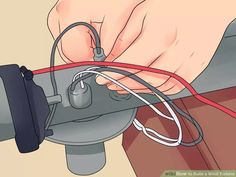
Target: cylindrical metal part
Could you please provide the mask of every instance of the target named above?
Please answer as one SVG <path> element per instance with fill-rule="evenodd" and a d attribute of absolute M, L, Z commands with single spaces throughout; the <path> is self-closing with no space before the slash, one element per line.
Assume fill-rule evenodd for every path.
<path fill-rule="evenodd" d="M 83 83 L 84 87 L 81 87 L 80 83 L 78 83 L 74 89 L 75 90 L 71 90 L 71 86 L 68 88 L 69 100 L 72 107 L 76 109 L 81 109 L 89 107 L 92 103 L 92 92 L 90 86 L 86 83 L 85 82 Z"/>
<path fill-rule="evenodd" d="M 61 103 L 62 102 L 62 98 L 61 95 L 54 95 L 56 96 L 51 96 L 47 97 L 47 101 L 49 105 L 58 104 L 56 103 Z"/>
<path fill-rule="evenodd" d="M 97 172 L 103 168 L 106 162 L 106 158 L 105 151 L 104 143 L 97 143 L 99 144 L 86 145 L 78 146 L 66 145 L 65 147 L 66 151 L 67 163 L 68 169 L 73 173 L 77 175 L 89 175 Z"/>

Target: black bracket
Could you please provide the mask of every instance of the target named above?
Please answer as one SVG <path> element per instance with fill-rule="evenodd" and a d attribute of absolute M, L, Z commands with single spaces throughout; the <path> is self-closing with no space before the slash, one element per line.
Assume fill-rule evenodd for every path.
<path fill-rule="evenodd" d="M 6 92 L 10 109 L 15 131 L 15 140 L 18 148 L 21 153 L 25 153 L 34 151 L 38 149 L 41 142 L 44 140 L 45 136 L 54 134 L 49 130 L 45 130 L 45 123 L 50 110 L 44 93 L 42 88 L 35 84 L 33 80 L 33 73 L 25 67 L 18 68 L 20 67 L 16 64 L 10 65 L 0 66 L 0 77 L 2 78 Z"/>

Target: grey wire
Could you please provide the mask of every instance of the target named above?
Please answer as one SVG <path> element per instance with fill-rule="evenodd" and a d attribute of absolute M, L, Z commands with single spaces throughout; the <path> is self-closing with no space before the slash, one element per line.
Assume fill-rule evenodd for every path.
<path fill-rule="evenodd" d="M 203 132 L 200 126 L 197 121 L 183 111 L 174 104 L 171 99 L 165 95 L 157 89 L 146 82 L 137 76 L 130 73 L 126 71 L 113 68 L 99 68 L 98 71 L 107 71 L 116 72 L 131 78 L 137 81 L 145 86 L 157 94 L 164 98 L 164 100 L 168 102 L 171 106 L 173 106 L 176 111 L 185 118 L 189 121 L 193 123 L 196 128 L 197 128 L 199 135 L 198 139 L 193 141 L 194 142 L 181 142 L 181 145 L 188 146 L 193 146 L 201 142 L 203 138 Z M 97 53 L 101 54 L 101 47 L 100 38 L 95 28 L 91 25 L 85 22 L 77 22 L 70 25 L 65 29 L 63 31 L 55 40 L 52 47 L 50 59 L 50 77 L 53 89 L 54 96 L 58 95 L 58 91 L 55 76 L 54 70 L 55 60 L 55 55 L 57 46 L 62 37 L 71 29 L 77 26 L 82 25 L 88 27 L 92 32 L 94 36 Z M 57 104 L 54 104 L 46 121 L 46 130 L 49 127 L 54 116 L 57 106 Z M 71 88 L 73 89 L 80 80 L 83 80 L 95 74 L 87 74 L 80 78 L 78 78 L 72 83 Z"/>
<path fill-rule="evenodd" d="M 197 130 L 199 135 L 197 139 L 192 141 L 193 142 L 186 142 L 182 141 L 181 144 L 181 145 L 189 147 L 194 146 L 199 143 L 203 140 L 203 132 L 201 127 L 197 121 L 191 116 L 183 111 L 176 105 L 173 103 L 171 99 L 156 88 L 151 85 L 142 79 L 135 75 L 127 71 L 122 70 L 115 68 L 102 67 L 94 70 L 101 72 L 105 71 L 118 73 L 130 78 L 140 83 L 155 93 L 160 96 L 167 102 L 181 115 L 187 120 L 191 122 L 195 127 Z M 71 85 L 71 88 L 73 84 L 73 88 L 79 82 L 94 75 L 94 74 L 90 73 L 92 74 L 87 74 L 81 77 L 76 79 Z"/>
<path fill-rule="evenodd" d="M 55 40 L 52 47 L 51 51 L 50 60 L 50 78 L 53 89 L 53 94 L 55 95 L 53 96 L 58 95 L 57 83 L 56 82 L 54 70 L 55 60 L 55 55 L 57 47 L 58 44 L 62 37 L 70 30 L 75 27 L 80 26 L 80 25 L 85 26 L 90 29 L 94 36 L 95 40 L 95 44 L 97 52 L 99 55 L 101 52 L 101 44 L 99 35 L 94 27 L 88 23 L 84 22 L 75 22 L 63 30 Z M 57 104 L 53 104 L 55 105 L 52 105 L 52 108 L 46 121 L 46 125 L 45 128 L 48 129 L 51 123 L 55 113 L 57 106 Z"/>

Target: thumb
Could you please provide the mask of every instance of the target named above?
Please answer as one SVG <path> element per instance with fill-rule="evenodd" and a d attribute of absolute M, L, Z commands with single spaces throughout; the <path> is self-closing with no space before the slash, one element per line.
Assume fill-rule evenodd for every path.
<path fill-rule="evenodd" d="M 140 58 L 139 54 L 140 53 L 135 51 L 138 51 L 136 50 L 141 48 L 140 43 L 142 46 L 142 39 L 140 39 L 140 35 L 142 34 L 145 20 L 145 9 L 143 9 L 143 6 L 139 5 L 138 6 L 137 5 L 131 14 L 131 15 L 125 27 L 121 32 L 118 37 L 118 41 L 114 42 L 114 40 L 110 40 L 111 38 L 115 36 L 114 33 L 113 28 L 110 28 L 111 32 L 109 36 L 105 42 L 103 43 L 104 49 L 108 49 L 108 46 L 112 46 L 109 44 L 107 44 L 109 40 L 109 42 L 114 44 L 113 48 L 111 52 L 107 57 L 106 61 L 111 61 L 123 63 L 129 63 L 138 64 L 138 62 L 137 58 Z M 103 74 L 105 74 L 109 76 L 118 81 L 126 77 L 123 75 L 111 72 L 103 72 Z M 98 76 L 96 80 L 97 83 L 101 85 L 107 84 L 108 85 L 112 83 L 110 81 L 102 77 Z M 131 69 L 127 69 L 125 70 L 133 74 L 137 74 L 140 70 Z M 142 60 L 140 64 L 145 66 L 148 63 L 144 60 Z M 139 42 L 136 45 L 135 42 Z"/>

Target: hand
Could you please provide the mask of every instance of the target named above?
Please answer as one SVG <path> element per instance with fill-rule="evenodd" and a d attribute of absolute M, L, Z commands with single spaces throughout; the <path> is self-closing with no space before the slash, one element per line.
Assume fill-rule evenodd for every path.
<path fill-rule="evenodd" d="M 114 1 L 106 0 L 101 0 L 97 1 L 91 0 L 59 0 L 52 9 L 49 14 L 48 19 L 48 26 L 54 38 L 56 38 L 66 27 L 75 22 L 81 21 L 89 23 L 99 32 L 101 40 L 101 45 L 105 51 L 105 53 L 108 57 L 111 51 L 116 40 L 120 33 L 126 25 L 127 22 L 131 14 L 135 7 L 139 5 L 143 1 L 139 0 L 118 0 Z M 94 48 L 93 36 L 87 27 L 79 26 L 73 29 L 72 29 L 64 35 L 58 48 L 61 56 L 65 62 L 72 62 L 85 61 L 92 60 L 93 56 L 93 46 Z M 136 33 L 133 30 L 132 33 Z"/>
<path fill-rule="evenodd" d="M 199 1 L 195 2 L 186 0 L 180 1 L 157 0 L 135 1 L 134 0 L 128 1 L 85 1 L 66 0 L 58 2 L 49 15 L 49 26 L 52 32 L 55 37 L 66 27 L 73 22 L 80 21 L 90 22 L 100 33 L 102 45 L 107 56 L 106 61 L 111 61 L 136 64 L 166 70 L 181 76 L 190 83 L 207 67 L 219 44 L 227 25 L 235 18 L 235 14 L 231 14 L 231 9 L 228 11 L 222 11 L 222 2 L 217 2 L 212 0 L 203 2 Z M 92 58 L 92 48 L 94 45 L 91 39 L 91 35 L 86 28 L 79 27 L 71 31 L 63 38 L 59 50 L 62 57 L 65 61 L 70 62 L 89 60 Z M 167 76 L 149 73 L 141 71 L 129 70 L 159 89 L 166 94 L 175 94 L 182 90 L 184 87 L 174 79 Z M 150 92 L 145 87 L 129 79 L 118 74 L 107 73 L 127 86 L 137 92 Z M 108 88 L 112 90 L 116 90 L 120 93 L 126 93 L 122 89 L 102 78 L 98 76 L 97 81 L 100 84 L 107 84 Z"/>

